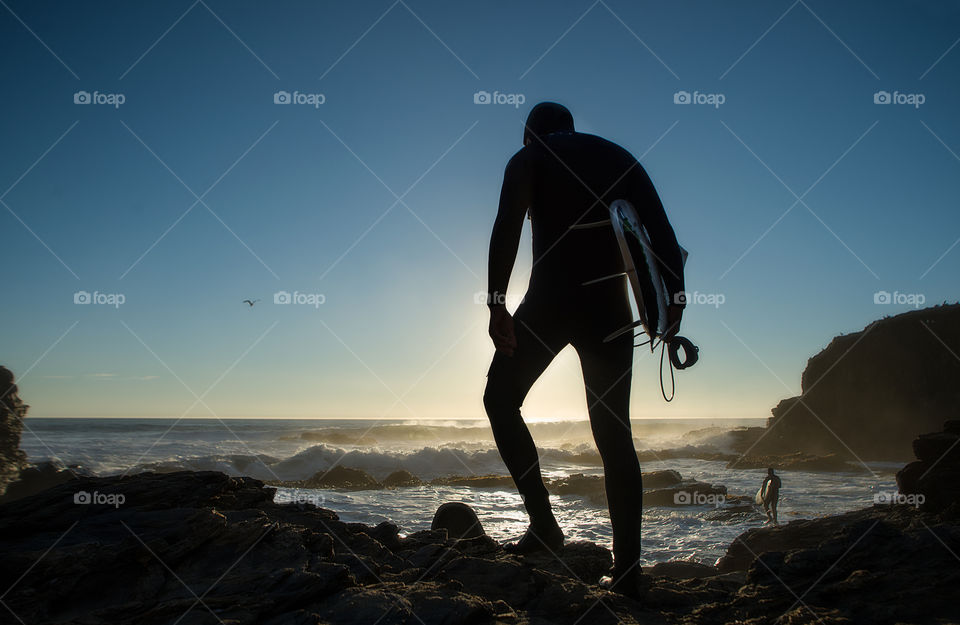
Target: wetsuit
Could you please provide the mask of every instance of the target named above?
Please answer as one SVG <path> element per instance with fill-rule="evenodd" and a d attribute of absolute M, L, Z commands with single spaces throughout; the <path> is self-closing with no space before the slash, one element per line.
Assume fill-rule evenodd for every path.
<path fill-rule="evenodd" d="M 489 369 L 484 403 L 500 453 L 518 488 L 533 525 L 545 517 L 552 518 L 547 491 L 543 483 L 535 445 L 519 411 L 530 388 L 558 352 L 571 343 L 580 358 L 592 431 L 603 463 L 617 566 L 630 565 L 639 557 L 642 480 L 629 422 L 633 340 L 631 332 L 605 344 L 602 338 L 632 321 L 625 277 L 582 287 L 582 282 L 623 271 L 623 263 L 612 227 L 567 231 L 570 225 L 609 219 L 608 204 L 619 198 L 632 202 L 648 232 L 670 296 L 684 291 L 680 248 L 653 185 L 636 159 L 622 148 L 597 136 L 571 132 L 553 132 L 530 142 L 511 159 L 505 171 L 499 211 L 491 248 L 489 290 L 493 297 L 505 292 L 516 249 L 497 245 L 498 236 L 513 241 L 522 226 L 524 212 L 529 209 L 533 235 L 533 266 L 527 293 L 513 316 L 517 346 L 512 357 L 498 350 Z"/>
<path fill-rule="evenodd" d="M 780 478 L 775 475 L 768 475 L 765 479 L 761 488 L 766 487 L 766 496 L 763 501 L 765 509 L 769 519 L 776 523 L 778 522 L 777 515 L 777 510 L 780 490 L 782 483 Z"/>

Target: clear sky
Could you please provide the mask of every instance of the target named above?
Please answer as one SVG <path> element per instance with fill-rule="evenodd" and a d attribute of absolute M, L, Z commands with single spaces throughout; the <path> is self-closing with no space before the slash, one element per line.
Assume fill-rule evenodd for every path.
<path fill-rule="evenodd" d="M 960 3 L 935 1 L 573 2 L 240 2 L 67 3 L 3 0 L 0 5 L 0 258 L 4 267 L 0 328 L 0 361 L 21 377 L 21 393 L 35 416 L 481 417 L 484 378 L 493 350 L 486 333 L 487 311 L 474 297 L 486 288 L 486 255 L 504 164 L 520 146 L 523 121 L 533 103 L 555 99 L 572 109 L 578 129 L 610 138 L 640 157 L 660 193 L 681 243 L 689 250 L 686 284 L 699 297 L 688 307 L 682 332 L 701 346 L 700 364 L 678 375 L 678 398 L 670 405 L 660 398 L 655 357 L 636 350 L 633 417 L 765 417 L 780 398 L 796 394 L 805 362 L 839 333 L 857 331 L 875 318 L 958 298 L 960 198 Z M 524 409 L 531 418 L 583 417 L 586 405 L 576 355 L 568 347 L 534 388 Z M 510 291 L 522 295 L 531 262 L 527 232 Z M 299 303 L 275 304 L 279 292 L 296 293 Z"/>

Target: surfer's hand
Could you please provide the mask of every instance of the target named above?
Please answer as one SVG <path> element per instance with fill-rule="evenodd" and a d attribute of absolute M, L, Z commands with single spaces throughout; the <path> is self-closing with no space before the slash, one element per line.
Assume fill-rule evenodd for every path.
<path fill-rule="evenodd" d="M 678 333 L 682 319 L 683 307 L 678 305 L 670 305 L 667 309 L 667 327 L 661 338 L 664 343 L 669 343 Z"/>
<path fill-rule="evenodd" d="M 494 305 L 490 307 L 491 317 L 489 327 L 489 333 L 497 351 L 504 352 L 507 356 L 512 356 L 517 345 L 514 329 L 514 323 L 512 317 L 504 305 Z"/>

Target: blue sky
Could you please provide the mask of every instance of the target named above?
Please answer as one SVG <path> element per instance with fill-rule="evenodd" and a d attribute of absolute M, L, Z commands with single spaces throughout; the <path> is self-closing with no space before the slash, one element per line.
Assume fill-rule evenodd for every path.
<path fill-rule="evenodd" d="M 556 99 L 572 109 L 578 129 L 608 137 L 640 157 L 660 193 L 681 243 L 689 250 L 686 285 L 706 302 L 688 307 L 682 332 L 701 346 L 701 363 L 679 375 L 677 400 L 665 405 L 657 387 L 657 360 L 638 348 L 634 376 L 633 417 L 765 417 L 780 398 L 797 393 L 805 361 L 840 333 L 856 331 L 876 318 L 957 298 L 960 263 L 960 125 L 957 120 L 960 5 L 948 2 L 625 2 L 460 4 L 437 2 L 300 3 L 202 2 L 57 4 L 6 0 L 0 11 L 0 199 L 5 294 L 0 314 L 0 361 L 21 377 L 22 394 L 36 416 L 482 417 L 483 380 L 493 350 L 486 335 L 487 312 L 474 298 L 486 285 L 486 255 L 504 164 L 520 146 L 523 120 L 534 102 Z M 534 388 L 525 406 L 528 418 L 582 417 L 586 412 L 576 355 L 568 348 Z M 530 265 L 527 232 L 510 290 L 521 296 Z M 74 303 L 77 292 L 121 295 L 121 305 Z M 316 96 L 321 104 L 274 103 L 280 91 Z M 479 91 L 495 92 L 523 104 L 473 102 Z M 723 104 L 676 103 L 678 91 Z M 277 292 L 296 294 L 302 303 L 275 304 Z M 874 294 L 886 291 L 901 301 L 878 305 Z M 74 103 L 79 91 L 105 103 Z M 878 91 L 904 103 L 874 103 Z"/>

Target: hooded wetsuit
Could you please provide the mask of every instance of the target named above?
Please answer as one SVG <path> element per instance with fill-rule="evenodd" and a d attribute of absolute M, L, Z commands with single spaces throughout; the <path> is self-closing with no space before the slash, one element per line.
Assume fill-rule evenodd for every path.
<path fill-rule="evenodd" d="M 551 514 L 547 491 L 543 483 L 535 445 L 519 411 L 528 391 L 558 352 L 570 343 L 576 350 L 581 362 L 591 427 L 603 464 L 617 567 L 631 566 L 639 556 L 642 481 L 629 421 L 633 342 L 632 332 L 604 344 L 602 338 L 632 322 L 626 279 L 622 277 L 582 287 L 583 282 L 623 271 L 623 263 L 612 227 L 569 231 L 571 225 L 609 219 L 608 205 L 618 198 L 632 202 L 650 237 L 671 300 L 684 289 L 681 251 L 656 192 L 644 169 L 628 151 L 600 137 L 574 132 L 571 121 L 555 117 L 539 127 L 527 120 L 528 144 L 511 158 L 505 172 L 498 215 L 491 244 L 489 292 L 494 299 L 505 292 L 525 211 L 529 211 L 533 235 L 533 265 L 527 293 L 513 316 L 517 345 L 512 357 L 498 350 L 489 369 L 484 403 L 500 453 L 517 486 L 533 524 Z"/>

